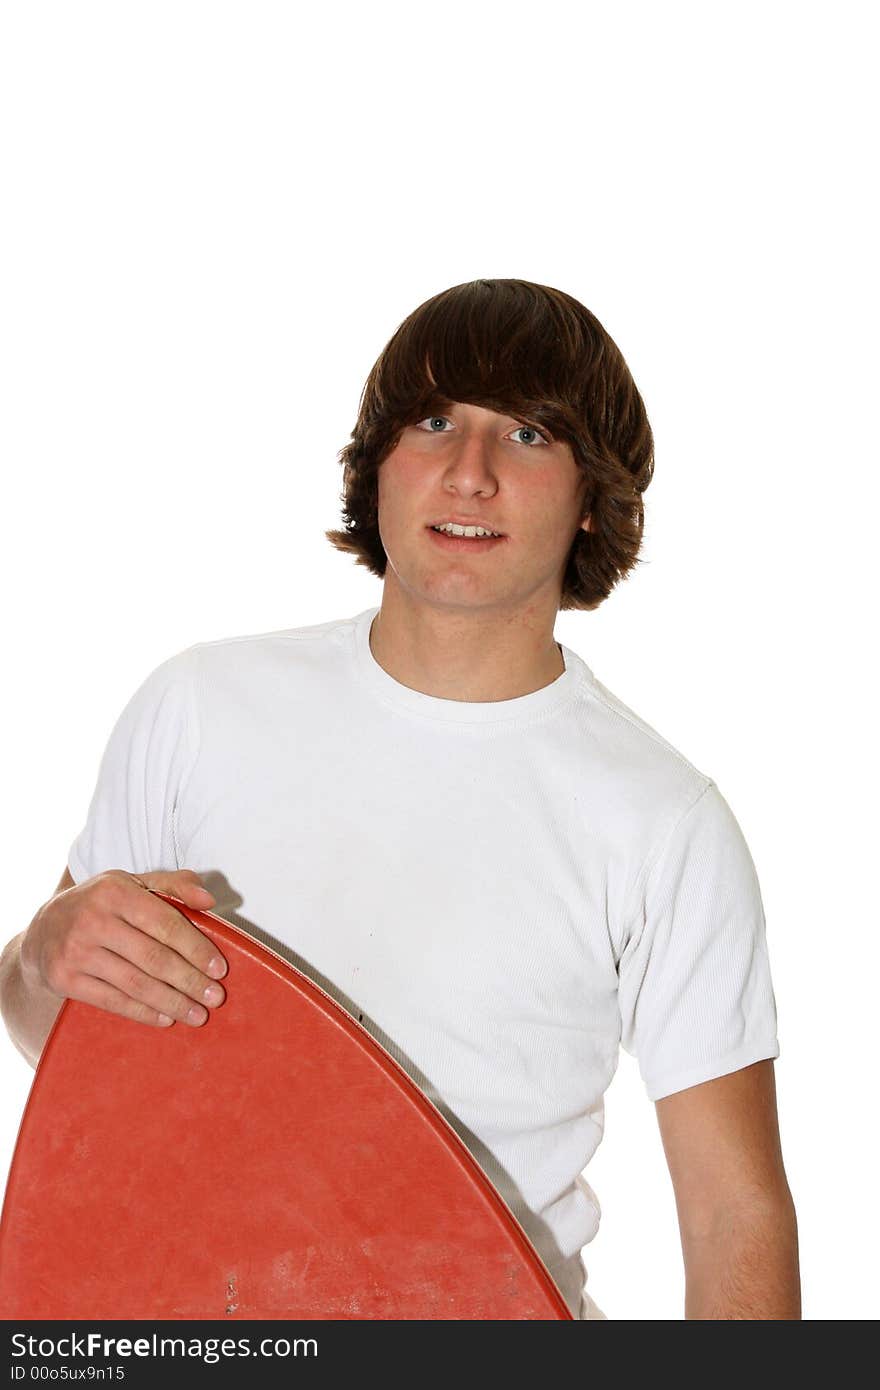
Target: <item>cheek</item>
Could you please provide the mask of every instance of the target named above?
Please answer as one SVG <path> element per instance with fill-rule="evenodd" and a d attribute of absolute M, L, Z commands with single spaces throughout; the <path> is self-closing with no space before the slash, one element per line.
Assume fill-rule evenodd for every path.
<path fill-rule="evenodd" d="M 419 461 L 398 450 L 382 461 L 377 473 L 377 491 L 380 531 L 391 539 L 397 530 L 406 530 L 411 524 L 412 514 L 421 512 L 420 496 L 424 486 L 424 470 L 419 468 Z"/>
<path fill-rule="evenodd" d="M 402 483 L 412 483 L 422 474 L 426 471 L 427 460 L 417 452 L 410 450 L 398 445 L 394 452 L 387 457 L 380 469 L 380 477 L 383 470 L 390 477 Z"/>
<path fill-rule="evenodd" d="M 572 498 L 569 491 L 562 487 L 558 477 L 548 473 L 536 473 L 523 480 L 523 486 L 518 490 L 517 501 L 517 508 L 531 518 L 536 532 L 558 530 L 560 519 L 572 508 Z"/>
<path fill-rule="evenodd" d="M 398 448 L 382 462 L 378 470 L 377 481 L 379 501 L 390 509 L 401 510 L 413 505 L 418 506 L 420 493 L 428 487 L 429 483 L 425 461 Z"/>

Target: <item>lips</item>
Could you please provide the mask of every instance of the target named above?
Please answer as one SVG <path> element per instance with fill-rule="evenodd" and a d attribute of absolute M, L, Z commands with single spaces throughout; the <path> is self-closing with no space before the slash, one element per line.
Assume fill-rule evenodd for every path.
<path fill-rule="evenodd" d="M 425 527 L 433 544 L 441 549 L 457 553 L 464 553 L 477 554 L 487 552 L 501 546 L 507 538 L 505 535 L 477 537 L 458 536 L 435 530 L 431 527 Z"/>
<path fill-rule="evenodd" d="M 452 525 L 464 527 L 478 527 L 486 531 L 497 532 L 500 537 L 504 537 L 505 533 L 500 532 L 498 527 L 487 521 L 478 518 L 462 519 L 446 516 L 428 524 L 430 529 L 439 526 Z"/>

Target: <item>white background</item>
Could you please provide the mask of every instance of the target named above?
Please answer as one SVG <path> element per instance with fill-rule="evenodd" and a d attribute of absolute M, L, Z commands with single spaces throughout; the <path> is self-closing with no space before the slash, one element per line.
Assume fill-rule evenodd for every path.
<path fill-rule="evenodd" d="M 596 612 L 559 614 L 555 635 L 582 655 L 598 677 L 717 783 L 740 821 L 761 879 L 779 1021 L 778 1098 L 784 1157 L 798 1212 L 805 1319 L 874 1319 L 876 1149 L 873 1138 L 877 954 L 875 701 L 877 476 L 874 78 L 869 5 L 644 3 L 259 4 L 26 2 L 0 11 L 0 224 L 4 633 L 2 830 L 5 940 L 24 928 L 55 887 L 85 816 L 108 731 L 135 688 L 161 660 L 197 641 L 325 621 L 380 603 L 382 584 L 328 545 L 323 529 L 340 524 L 338 451 L 348 440 L 366 373 L 400 321 L 429 295 L 473 277 L 521 277 L 563 288 L 593 309 L 622 350 L 645 400 L 656 438 L 656 476 L 646 496 L 645 564 Z M 681 1319 L 684 1285 L 674 1201 L 654 1115 L 633 1060 L 624 1054 L 606 1101 L 606 1136 L 588 1170 L 604 1219 L 587 1253 L 590 1291 L 610 1319 Z M 33 1073 L 3 1033 L 2 1171 L 6 1172 Z"/>

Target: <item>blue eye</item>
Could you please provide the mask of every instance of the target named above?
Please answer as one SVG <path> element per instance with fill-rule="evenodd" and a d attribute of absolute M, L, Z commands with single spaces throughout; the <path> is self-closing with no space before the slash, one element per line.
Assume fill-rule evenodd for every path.
<path fill-rule="evenodd" d="M 444 430 L 433 430 L 433 425 L 439 422 L 452 423 L 449 418 L 441 415 L 426 417 L 424 421 L 417 422 L 416 428 L 421 428 L 427 423 L 429 428 L 424 432 L 442 433 L 449 432 Z M 549 438 L 541 431 L 537 427 L 525 424 L 517 427 L 510 433 L 518 433 L 523 430 L 528 431 L 546 444 L 550 443 Z M 527 441 L 517 441 L 523 443 L 528 443 L 530 448 L 535 446 Z"/>
<path fill-rule="evenodd" d="M 529 431 L 534 435 L 542 439 L 545 443 L 549 443 L 549 441 L 545 435 L 535 427 L 530 425 L 521 425 L 512 433 L 517 433 L 521 430 Z"/>

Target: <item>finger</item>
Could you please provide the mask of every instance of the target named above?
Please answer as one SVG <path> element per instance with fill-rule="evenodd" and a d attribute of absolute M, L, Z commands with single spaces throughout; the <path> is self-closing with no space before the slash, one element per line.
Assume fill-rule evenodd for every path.
<path fill-rule="evenodd" d="M 106 977 L 127 993 L 153 1005 L 156 995 L 143 993 L 142 977 L 156 981 L 162 986 L 166 1003 L 172 1003 L 175 1007 L 168 1007 L 160 1001 L 154 1006 L 178 1019 L 186 1014 L 181 997 L 186 996 L 188 1003 L 215 1007 L 225 999 L 224 987 L 193 965 L 172 946 L 118 916 L 112 916 L 107 919 L 100 941 L 94 944 L 88 960 L 82 962 L 81 967 L 84 971 L 99 978 L 105 977 L 105 970 L 97 965 L 103 950 L 129 970 L 128 976 L 121 975 L 117 965 Z"/>
<path fill-rule="evenodd" d="M 144 886 L 166 892 L 187 902 L 201 903 L 208 899 L 215 902 L 215 895 L 202 883 L 200 875 L 196 871 L 188 869 L 171 871 L 151 871 L 140 876 Z"/>
<path fill-rule="evenodd" d="M 111 985 L 135 1003 L 193 1026 L 201 1026 L 209 1015 L 209 1005 L 175 989 L 163 981 L 142 970 L 131 960 L 117 955 L 111 950 L 102 947 L 92 962 L 93 978 Z M 212 984 L 212 989 L 221 990 L 220 985 Z"/>
<path fill-rule="evenodd" d="M 181 884 L 180 880 L 182 873 L 196 878 L 194 871 L 186 870 L 168 874 L 151 873 L 144 875 L 145 885 L 149 890 L 155 888 L 173 897 L 180 898 L 186 905 L 206 909 L 216 901 L 214 895 L 197 883 L 189 884 L 184 880 Z M 221 952 L 212 943 L 212 954 L 208 957 L 207 972 L 214 978 L 222 978 L 228 968 L 227 963 Z M 177 909 L 173 909 L 197 936 L 204 937 L 189 921 L 188 917 Z M 193 963 L 200 964 L 202 959 L 200 954 Z"/>
<path fill-rule="evenodd" d="M 102 876 L 116 878 L 125 883 L 153 893 L 157 891 L 179 899 L 188 905 L 206 911 L 216 902 L 215 895 L 201 883 L 199 875 L 191 870 L 163 871 L 145 871 L 142 875 L 120 870 L 109 870 Z"/>
<path fill-rule="evenodd" d="M 111 905 L 114 913 L 119 919 L 167 946 L 209 979 L 221 978 L 226 974 L 227 964 L 222 954 L 209 937 L 195 927 L 184 913 L 151 893 L 145 894 L 125 883 L 120 885 L 119 897 L 115 896 Z M 178 984 L 174 978 L 170 983 Z"/>
<path fill-rule="evenodd" d="M 68 996 L 94 1006 L 113 1014 L 154 1027 L 168 1027 L 175 1021 L 169 1017 L 167 1022 L 162 1022 L 163 1016 L 146 1004 L 133 1000 L 123 992 L 106 982 L 90 976 L 79 976 L 77 982 L 76 990 Z"/>
<path fill-rule="evenodd" d="M 182 868 L 174 872 L 173 876 L 177 882 L 182 882 L 191 881 L 194 887 L 214 897 L 210 890 L 203 881 L 203 876 L 196 871 L 188 868 Z"/>

